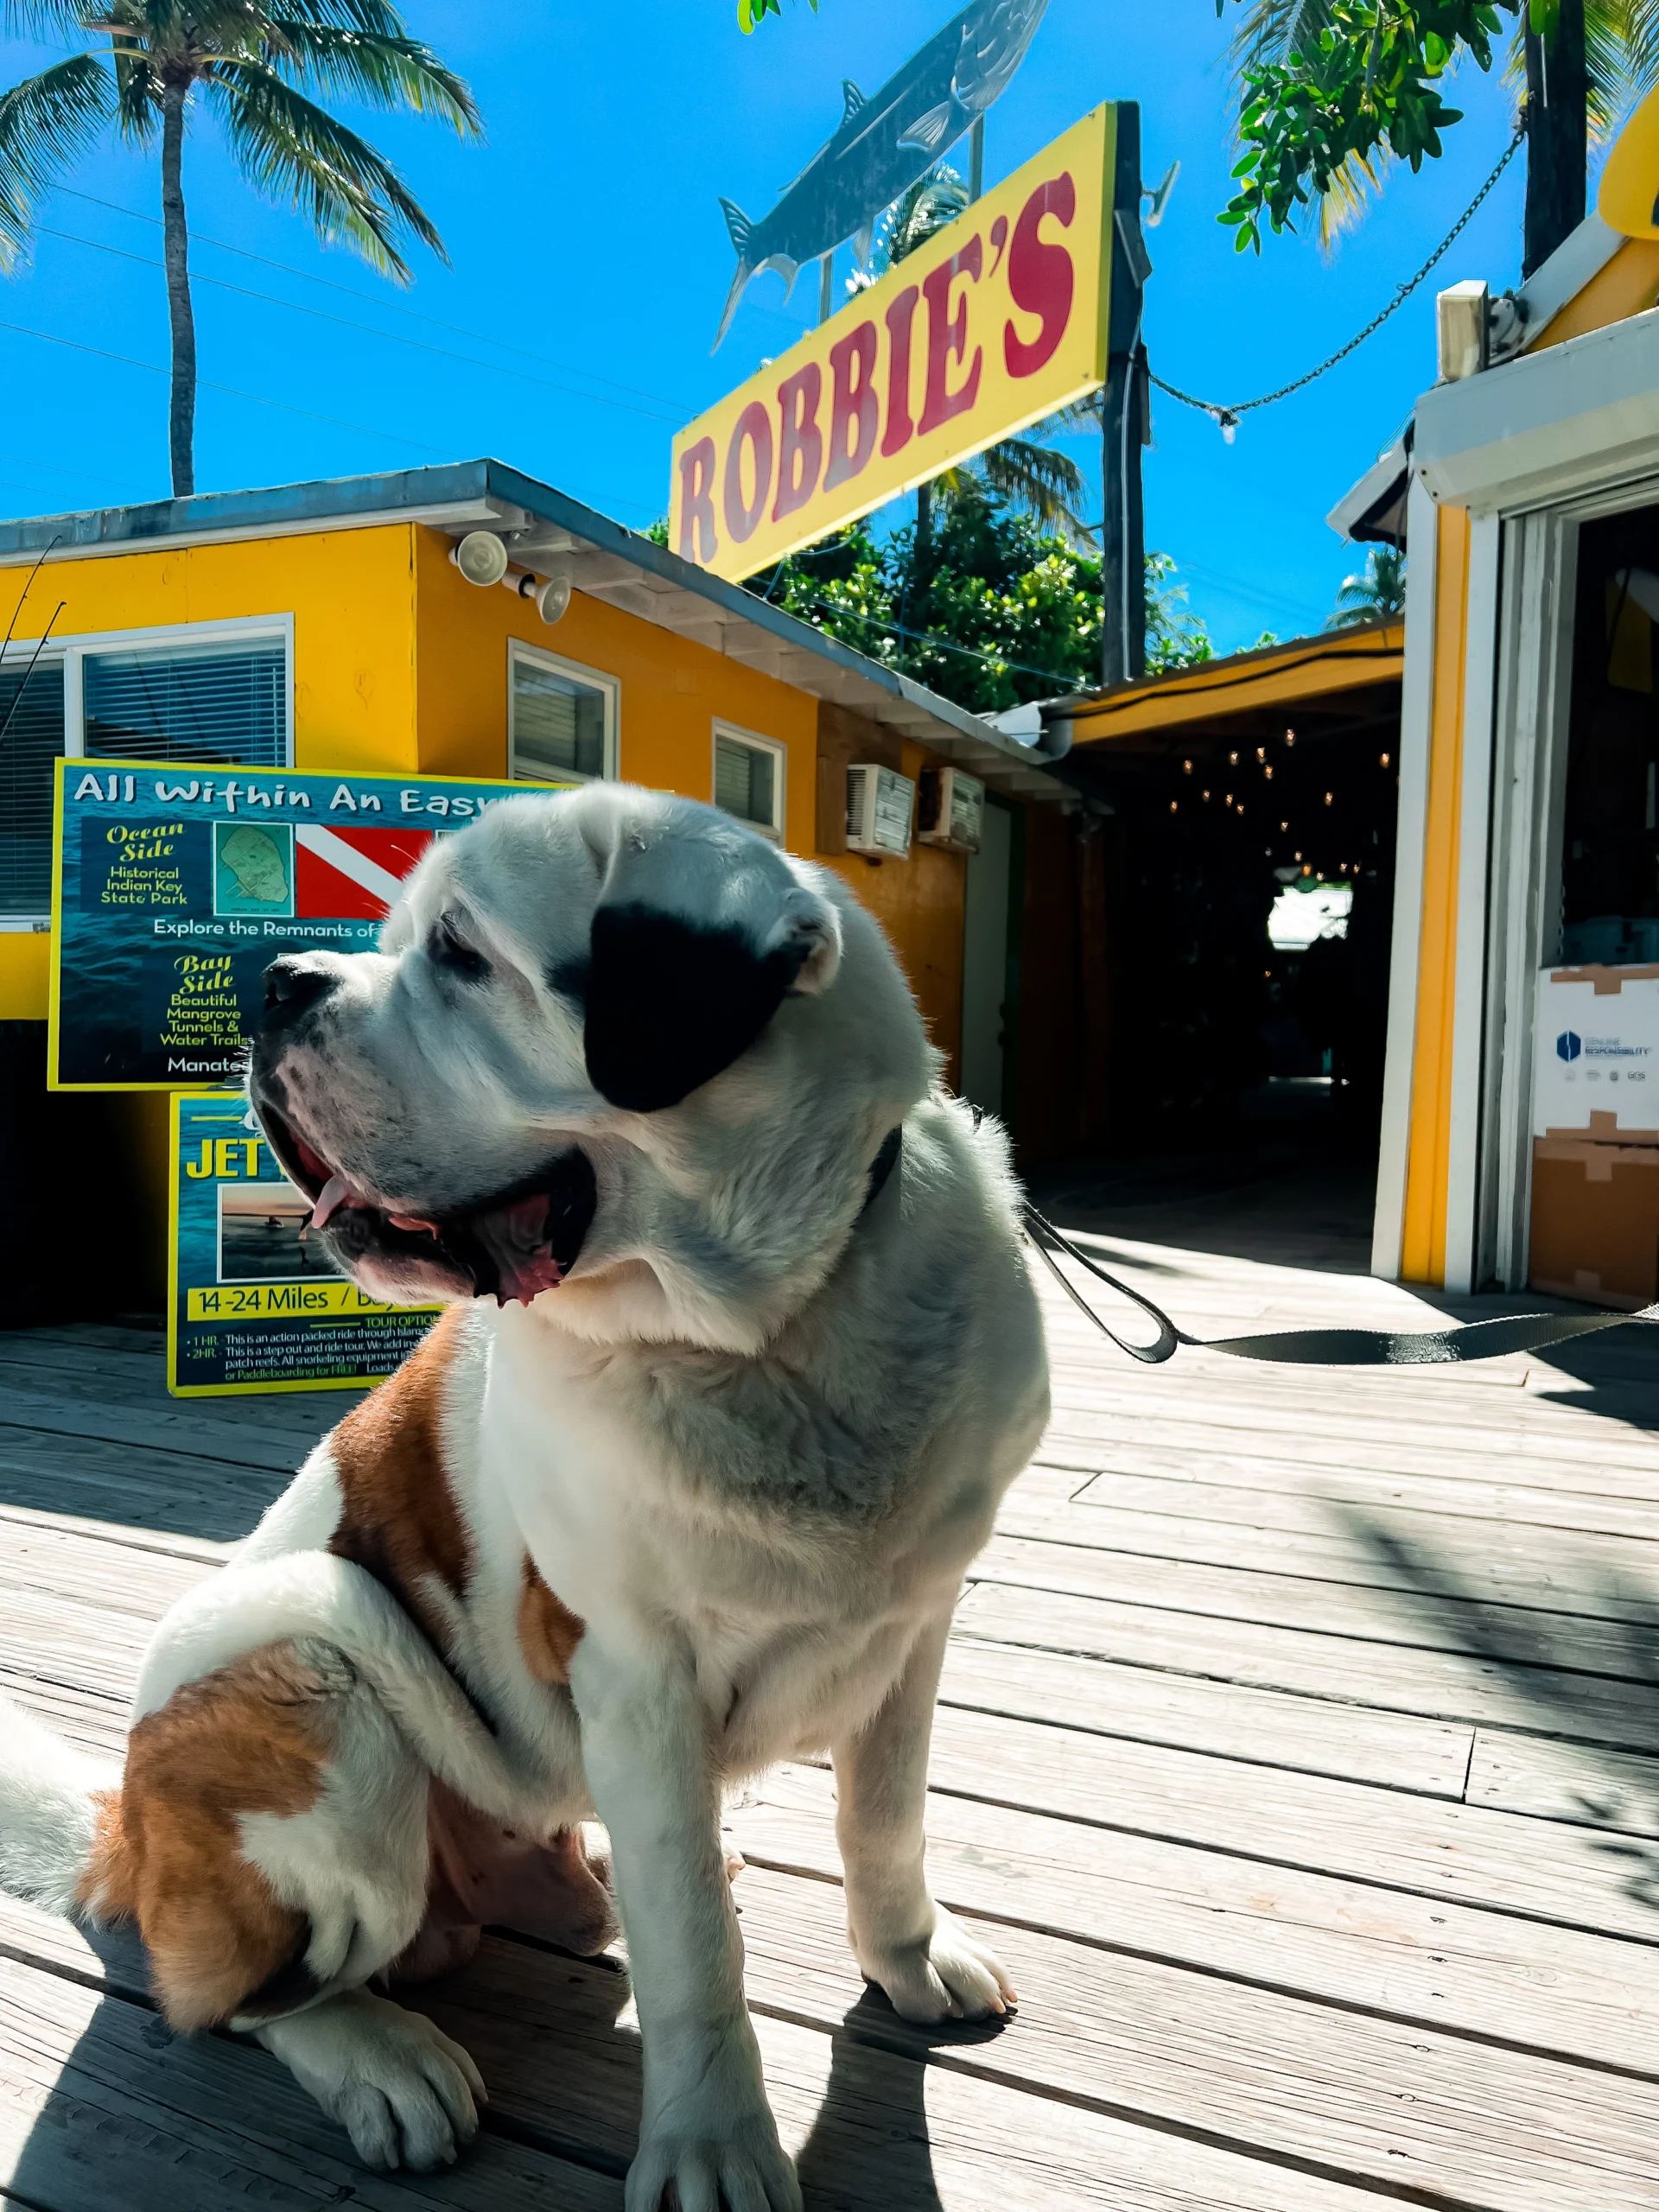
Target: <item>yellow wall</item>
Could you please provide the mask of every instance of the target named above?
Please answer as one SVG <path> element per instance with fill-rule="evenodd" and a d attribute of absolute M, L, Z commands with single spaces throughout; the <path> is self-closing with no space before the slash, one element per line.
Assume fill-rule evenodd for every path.
<path fill-rule="evenodd" d="M 1470 521 L 1466 510 L 1444 506 L 1439 510 L 1429 771 L 1408 1159 L 1402 1240 L 1401 1275 L 1404 1281 L 1437 1284 L 1444 1281 L 1447 1217 L 1465 683 L 1467 654 Z"/>
<path fill-rule="evenodd" d="M 1582 290 L 1567 302 L 1526 350 L 1535 352 L 1652 308 L 1659 299 L 1659 240 L 1628 239 Z"/>
<path fill-rule="evenodd" d="M 530 604 L 503 589 L 468 586 L 448 559 L 450 539 L 433 529 L 402 524 L 50 563 L 36 579 L 15 627 L 19 640 L 36 636 L 60 599 L 54 639 L 280 615 L 293 616 L 296 766 L 504 777 L 506 773 L 507 644 L 512 637 L 620 679 L 620 770 L 625 779 L 709 801 L 713 789 L 713 724 L 718 717 L 785 747 L 785 841 L 792 851 L 815 852 L 818 702 L 810 695 L 579 592 L 557 626 L 543 626 Z M 907 861 L 833 863 L 887 929 L 910 976 L 936 1041 L 953 1061 L 960 1045 L 963 861 L 918 843 Z M 44 936 L 0 932 L 0 1019 L 45 1019 L 48 942 Z M 18 569 L 0 580 L 0 628 L 29 573 Z M 905 771 L 914 777 L 930 756 L 907 744 Z"/>

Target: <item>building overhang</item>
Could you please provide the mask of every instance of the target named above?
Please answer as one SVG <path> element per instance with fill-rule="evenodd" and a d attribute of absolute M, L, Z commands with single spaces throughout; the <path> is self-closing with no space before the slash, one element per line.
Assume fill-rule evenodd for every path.
<path fill-rule="evenodd" d="M 515 563 L 568 579 L 574 588 L 824 701 L 829 700 L 926 747 L 1007 798 L 1077 808 L 1078 795 L 1045 765 L 1067 750 L 1064 728 L 1027 746 L 941 696 L 563 494 L 494 460 L 485 459 L 391 474 L 268 487 L 0 524 L 0 568 L 221 543 L 419 523 L 457 537 L 477 527 L 500 531 Z"/>
<path fill-rule="evenodd" d="M 1484 514 L 1548 505 L 1619 480 L 1659 472 L 1659 309 L 1649 309 L 1456 382 L 1436 385 L 1418 402 L 1414 455 L 1428 492 L 1438 500 Z"/>
<path fill-rule="evenodd" d="M 1312 709 L 1338 715 L 1371 715 L 1380 693 L 1399 683 L 1404 664 L 1404 624 L 1374 623 L 1250 651 L 1112 689 L 1087 697 L 1053 702 L 1044 709 L 1048 721 L 1070 721 L 1074 754 L 1107 759 L 1114 746 L 1144 745 L 1166 734 L 1174 739 L 1205 726 L 1255 714 Z"/>

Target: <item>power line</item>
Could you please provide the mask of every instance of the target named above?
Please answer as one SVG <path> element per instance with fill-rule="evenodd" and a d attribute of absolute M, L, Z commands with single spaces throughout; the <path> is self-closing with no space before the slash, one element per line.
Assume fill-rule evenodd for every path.
<path fill-rule="evenodd" d="M 271 305 L 489 372 L 497 373 L 552 391 L 677 426 L 683 419 L 678 410 L 671 414 L 562 385 L 505 365 L 489 362 L 397 333 L 380 331 L 356 321 L 235 284 L 193 270 L 190 275 L 191 284 L 205 284 L 249 299 Z M 39 233 L 156 270 L 164 266 L 161 260 L 41 225 Z"/>
<path fill-rule="evenodd" d="M 849 608 L 838 602 L 815 596 L 807 603 L 894 636 L 909 639 L 977 660 L 997 668 L 1016 670 L 1061 685 L 1069 691 L 1077 689 L 1074 677 L 1013 660 L 1001 655 L 988 654 L 950 640 L 934 632 L 921 632 Z"/>
<path fill-rule="evenodd" d="M 1310 371 L 1269 392 L 1248 400 L 1228 404 L 1208 402 L 1177 388 L 1147 370 L 1150 383 L 1182 404 L 1210 415 L 1230 441 L 1243 414 L 1274 404 L 1312 384 L 1351 354 L 1399 309 L 1457 239 L 1496 185 L 1522 143 L 1527 131 L 1524 122 L 1518 125 L 1510 143 L 1478 191 L 1439 245 L 1413 276 L 1400 284 L 1386 306 L 1349 341 Z"/>
<path fill-rule="evenodd" d="M 677 410 L 676 418 L 683 420 L 690 410 L 684 402 L 601 377 L 576 365 L 511 344 L 488 334 L 423 314 L 378 294 L 372 294 L 193 231 L 191 242 L 207 246 L 391 313 L 492 346 L 529 361 L 584 378 L 606 388 Z M 160 219 L 66 185 L 55 186 L 57 192 L 156 228 L 162 227 Z"/>
<path fill-rule="evenodd" d="M 442 450 L 387 431 L 323 415 L 312 410 L 200 378 L 200 388 L 408 447 L 411 449 L 443 457 Z M 170 373 L 168 368 L 8 321 L 0 321 L 1 329 L 121 365 L 165 376 Z"/>

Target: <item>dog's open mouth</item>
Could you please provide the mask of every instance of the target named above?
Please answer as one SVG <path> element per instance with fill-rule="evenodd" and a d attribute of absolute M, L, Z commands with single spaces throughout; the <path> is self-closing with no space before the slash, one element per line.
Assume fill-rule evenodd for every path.
<path fill-rule="evenodd" d="M 395 1279 L 410 1294 L 494 1296 L 499 1305 L 525 1303 L 562 1282 L 579 1256 L 597 1204 L 592 1161 L 580 1147 L 569 1147 L 528 1178 L 461 1208 L 402 1211 L 385 1206 L 317 1152 L 263 1101 L 259 1117 L 287 1174 L 314 1203 L 308 1234 L 321 1234 L 332 1255 L 349 1273 L 367 1266 L 382 1281 Z"/>

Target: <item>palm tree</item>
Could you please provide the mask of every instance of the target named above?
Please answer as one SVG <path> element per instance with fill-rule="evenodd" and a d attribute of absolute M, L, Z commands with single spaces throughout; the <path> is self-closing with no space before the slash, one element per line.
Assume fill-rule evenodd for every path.
<path fill-rule="evenodd" d="M 1068 455 L 1035 438 L 1016 437 L 1003 440 L 968 461 L 954 465 L 918 487 L 918 546 L 931 535 L 932 511 L 991 494 L 1077 543 L 1091 540 L 1076 510 L 1086 489 L 1083 474 Z M 963 213 L 970 202 L 968 187 L 957 173 L 943 164 L 914 183 L 880 219 L 872 251 L 850 280 L 850 290 L 863 289 L 893 265 L 925 245 L 936 233 Z M 1035 426 L 1038 434 L 1081 426 L 1067 415 Z"/>
<path fill-rule="evenodd" d="M 1376 544 L 1369 549 L 1364 569 L 1344 579 L 1337 594 L 1338 607 L 1325 626 L 1328 629 L 1342 628 L 1387 620 L 1399 620 L 1404 615 L 1406 605 L 1405 579 L 1406 558 L 1403 550 L 1390 545 Z"/>
<path fill-rule="evenodd" d="M 148 149 L 160 137 L 163 253 L 171 330 L 169 447 L 174 496 L 193 493 L 196 354 L 181 170 L 187 112 L 198 86 L 219 118 L 243 175 L 256 189 L 308 215 L 323 241 L 346 243 L 381 273 L 406 283 L 411 274 L 398 248 L 405 233 L 443 257 L 439 232 L 391 164 L 301 88 L 346 94 L 382 111 L 410 110 L 446 121 L 463 137 L 479 135 L 480 116 L 467 84 L 406 30 L 397 10 L 381 0 L 5 0 L 0 19 L 16 33 L 108 40 L 95 51 L 76 53 L 0 94 L 0 270 L 14 270 L 31 241 L 37 200 L 111 122 L 127 143 Z"/>

